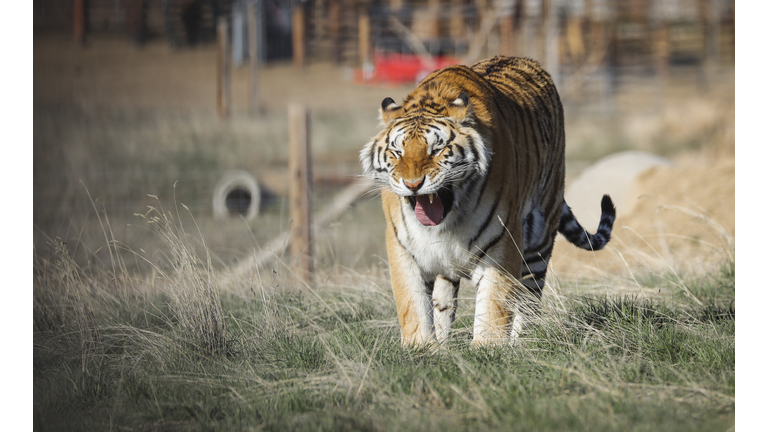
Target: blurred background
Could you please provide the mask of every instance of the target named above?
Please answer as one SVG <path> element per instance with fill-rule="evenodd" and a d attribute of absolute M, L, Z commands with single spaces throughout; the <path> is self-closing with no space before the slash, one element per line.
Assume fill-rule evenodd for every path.
<path fill-rule="evenodd" d="M 699 166 L 734 158 L 734 0 L 304 0 L 34 0 L 34 240 L 36 253 L 46 253 L 51 238 L 62 237 L 82 266 L 108 261 L 106 242 L 115 239 L 127 250 L 156 252 L 163 244 L 136 213 L 144 214 L 149 206 L 162 207 L 182 220 L 188 233 L 210 249 L 215 265 L 227 266 L 247 258 L 288 228 L 288 105 L 299 102 L 309 108 L 314 214 L 321 212 L 360 174 L 357 152 L 377 130 L 379 105 L 386 96 L 401 101 L 428 72 L 448 64 L 468 64 L 497 54 L 533 57 L 553 75 L 565 107 L 568 185 L 600 158 L 628 150 L 643 151 L 680 166 Z M 385 264 L 384 219 L 376 196 L 365 196 L 332 223 L 314 232 L 315 267 L 363 268 Z M 733 218 L 732 192 L 731 199 L 711 204 Z M 712 183 L 733 182 L 732 170 L 705 170 L 705 174 L 724 171 L 725 179 L 708 178 Z M 683 172 L 664 176 L 664 188 L 687 175 Z M 696 177 L 693 181 L 706 197 L 709 189 Z"/>

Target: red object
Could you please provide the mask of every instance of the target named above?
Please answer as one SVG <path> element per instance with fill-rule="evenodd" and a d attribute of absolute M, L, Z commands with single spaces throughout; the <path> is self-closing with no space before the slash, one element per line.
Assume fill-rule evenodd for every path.
<path fill-rule="evenodd" d="M 414 83 L 419 81 L 425 77 L 430 73 L 444 67 L 461 63 L 459 59 L 444 56 L 438 57 L 433 57 L 433 65 L 426 61 L 415 55 L 409 54 L 375 54 L 373 61 L 374 70 L 372 74 L 366 77 L 365 71 L 361 70 L 355 70 L 354 81 L 367 83 L 376 82 L 405 83 Z"/>

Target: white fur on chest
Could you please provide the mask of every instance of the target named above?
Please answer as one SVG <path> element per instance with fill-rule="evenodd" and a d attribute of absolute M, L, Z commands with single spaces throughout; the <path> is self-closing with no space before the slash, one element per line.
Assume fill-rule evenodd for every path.
<path fill-rule="evenodd" d="M 461 229 L 448 229 L 444 226 L 424 226 L 418 221 L 410 208 L 404 208 L 403 211 L 409 238 L 405 238 L 402 234 L 400 240 L 415 259 L 424 276 L 430 279 L 440 275 L 452 280 L 457 280 L 468 272 L 469 256 L 466 246 L 470 238 L 468 233 L 464 233 Z"/>

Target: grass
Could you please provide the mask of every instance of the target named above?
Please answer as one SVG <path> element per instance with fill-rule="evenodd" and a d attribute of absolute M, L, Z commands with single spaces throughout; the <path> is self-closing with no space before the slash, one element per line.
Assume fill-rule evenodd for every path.
<path fill-rule="evenodd" d="M 262 117 L 235 115 L 224 123 L 213 114 L 191 104 L 187 109 L 152 108 L 141 103 L 96 108 L 85 94 L 78 103 L 49 100 L 42 91 L 33 108 L 34 246 L 44 250 L 48 235 L 55 235 L 70 243 L 93 244 L 102 236 L 99 227 L 92 223 L 93 207 L 83 194 L 83 184 L 113 220 L 113 229 L 120 239 L 135 248 L 154 249 L 162 245 L 140 230 L 125 228 L 134 223 L 133 212 L 153 203 L 146 195 L 169 196 L 178 181 L 177 197 L 190 208 L 207 240 L 214 265 L 229 264 L 243 256 L 237 252 L 252 249 L 251 235 L 261 244 L 286 227 L 287 114 L 280 98 L 271 101 Z M 568 144 L 566 148 L 569 179 L 603 156 L 627 149 L 646 150 L 670 157 L 695 148 L 725 148 L 723 153 L 733 154 L 733 83 L 731 71 L 714 80 L 707 92 L 695 87 L 687 70 L 677 70 L 663 87 L 650 78 L 617 89 L 613 107 L 576 97 L 564 101 Z M 358 151 L 377 129 L 377 107 L 382 99 L 366 92 L 372 88 L 345 85 L 334 98 L 321 104 L 311 112 L 312 157 L 314 174 L 327 179 L 348 179 L 360 173 Z M 258 222 L 223 224 L 212 219 L 211 199 L 214 187 L 226 171 L 235 169 L 248 171 L 256 177 L 265 195 Z M 291 87 L 301 88 L 307 102 L 318 103 L 317 86 L 298 86 L 291 81 Z M 382 92 L 397 99 L 405 96 L 410 89 L 407 85 Z M 83 247 L 76 250 L 76 261 L 84 265 L 89 256 Z M 350 266 L 358 263 L 335 256 L 325 261 Z M 378 203 L 372 213 L 383 224 Z M 80 51 L 76 55 L 96 55 L 96 51 Z M 321 208 L 326 202 L 319 198 L 314 204 Z M 333 245 L 335 240 L 320 246 Z"/>
<path fill-rule="evenodd" d="M 315 234 L 317 283 L 312 289 L 295 282 L 283 261 L 261 269 L 259 274 L 231 281 L 221 277 L 227 267 L 287 228 L 287 205 L 276 185 L 284 184 L 286 153 L 287 122 L 284 109 L 272 107 L 264 117 L 234 117 L 224 124 L 211 115 L 168 109 L 93 109 L 84 95 L 82 103 L 58 105 L 35 101 L 34 124 L 33 422 L 35 430 L 314 430 L 721 430 L 734 427 L 735 393 L 735 265 L 727 258 L 720 272 L 695 276 L 635 271 L 635 280 L 561 282 L 552 277 L 545 294 L 544 321 L 519 346 L 474 349 L 470 345 L 474 300 L 472 287 L 463 286 L 453 336 L 443 347 L 402 348 L 387 274 L 383 235 L 384 222 L 379 200 L 362 201 L 330 227 Z M 569 176 L 593 160 L 620 149 L 637 148 L 673 155 L 692 146 L 732 144 L 733 115 L 720 116 L 721 95 L 691 102 L 687 93 L 666 102 L 644 88 L 594 112 L 577 103 L 566 106 Z M 313 169 L 330 176 L 358 172 L 357 151 L 375 130 L 377 101 L 347 108 L 349 95 L 329 100 L 345 110 L 313 110 Z M 213 220 L 210 214 L 211 189 L 224 171 L 237 168 L 252 171 L 273 195 L 255 222 Z M 169 196 L 173 190 L 180 205 L 168 210 L 146 194 Z M 314 190 L 316 211 L 328 204 L 330 191 Z M 601 296 L 572 294 L 582 288 L 599 285 Z M 688 75 L 666 89 L 690 90 Z M 140 218 L 132 214 L 146 205 L 154 208 Z M 405 89 L 392 89 L 391 97 L 405 96 Z M 649 296 L 652 287 L 665 295 Z"/>
<path fill-rule="evenodd" d="M 463 289 L 455 334 L 443 346 L 408 348 L 400 344 L 395 309 L 384 269 L 375 267 L 363 272 L 333 267 L 319 270 L 314 288 L 299 285 L 281 263 L 250 278 L 223 283 L 199 231 L 185 227 L 183 206 L 167 212 L 158 204 L 145 215 L 147 227 L 166 244 L 158 254 L 129 250 L 111 235 L 108 220 L 102 220 L 110 259 L 101 265 L 79 267 L 68 244 L 52 239 L 48 251 L 36 251 L 34 269 L 34 424 L 35 430 L 433 430 L 725 430 L 735 425 L 735 265 L 725 262 L 721 272 L 685 281 L 701 305 L 664 274 L 637 278 L 675 294 L 658 299 L 609 294 L 598 296 L 564 296 L 562 287 L 547 291 L 542 322 L 518 346 L 471 348 L 473 292 Z M 136 273 L 126 263 L 138 258 L 151 264 L 152 272 Z"/>
<path fill-rule="evenodd" d="M 214 266 L 229 265 L 250 253 L 256 243 L 265 243 L 288 228 L 287 171 L 287 118 L 284 112 L 270 112 L 259 118 L 234 118 L 225 123 L 214 116 L 153 110 L 106 110 L 93 112 L 75 107 L 38 104 L 34 111 L 34 246 L 44 251 L 51 236 L 58 236 L 68 243 L 81 245 L 72 249 L 77 263 L 86 267 L 95 254 L 87 246 L 101 243 L 103 236 L 96 214 L 110 214 L 115 235 L 132 248 L 153 251 L 164 246 L 159 238 L 143 227 L 136 229 L 135 211 L 157 203 L 147 195 L 166 196 L 173 194 L 188 207 L 205 236 Z M 369 113 L 356 113 L 352 122 L 350 113 L 312 112 L 313 161 L 315 173 L 324 178 L 344 180 L 359 174 L 358 150 L 376 127 L 375 109 Z M 259 218 L 249 223 L 236 219 L 225 221 L 214 220 L 211 201 L 215 185 L 227 171 L 233 169 L 246 170 L 258 180 L 262 193 Z M 357 247 L 347 259 L 345 249 L 336 247 L 340 242 L 337 233 L 345 231 L 336 224 L 327 230 L 328 236 L 318 243 L 318 254 L 334 254 L 321 260 L 352 266 L 360 255 Z M 315 184 L 314 205 L 320 212 L 344 184 L 319 182 Z M 372 201 L 359 204 L 371 209 L 371 218 L 383 224 L 379 202 Z M 83 192 L 88 189 L 97 206 Z M 368 229 L 360 235 L 371 237 Z"/>

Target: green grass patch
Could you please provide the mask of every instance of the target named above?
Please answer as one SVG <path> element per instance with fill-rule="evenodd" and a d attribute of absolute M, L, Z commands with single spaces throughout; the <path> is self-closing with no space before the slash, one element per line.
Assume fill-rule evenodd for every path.
<path fill-rule="evenodd" d="M 111 427 L 144 430 L 418 430 L 441 428 L 448 430 L 723 430 L 733 425 L 735 404 L 735 310 L 732 301 L 724 302 L 724 286 L 733 286 L 733 272 L 704 280 L 701 292 L 714 294 L 703 306 L 694 302 L 673 304 L 629 297 L 582 297 L 565 300 L 565 310 L 547 310 L 541 323 L 516 346 L 473 348 L 466 332 L 458 332 L 441 347 L 406 348 L 400 344 L 394 308 L 384 289 L 372 286 L 356 289 L 334 286 L 315 291 L 261 288 L 242 295 L 226 295 L 218 300 L 224 349 L 209 350 L 197 336 L 187 330 L 173 299 L 161 291 L 136 301 L 134 296 L 98 294 L 111 290 L 103 273 L 92 274 L 77 268 L 66 274 L 66 250 L 60 248 L 57 260 L 37 259 L 35 292 L 34 423 L 36 430 L 103 430 Z M 89 307 L 78 312 L 66 298 L 77 298 Z M 117 275 L 126 285 L 138 287 L 127 275 Z M 69 297 L 50 294 L 67 288 Z"/>
<path fill-rule="evenodd" d="M 124 246 L 113 240 L 108 243 L 109 261 L 83 269 L 76 264 L 67 244 L 54 240 L 45 255 L 36 253 L 34 261 L 34 426 L 36 430 L 312 430 L 461 430 L 680 431 L 723 430 L 735 425 L 735 267 L 728 263 L 717 274 L 698 276 L 640 275 L 639 279 L 676 294 L 654 298 L 614 295 L 609 285 L 602 296 L 562 297 L 544 304 L 541 321 L 516 345 L 475 348 L 471 344 L 472 315 L 462 304 L 454 333 L 442 346 L 402 347 L 388 281 L 376 268 L 368 276 L 347 269 L 318 279 L 324 281 L 314 289 L 301 286 L 275 271 L 269 276 L 225 282 L 213 267 L 202 237 L 196 242 L 178 220 L 158 207 L 146 214 L 147 224 L 167 245 L 159 261 L 143 252 L 134 254 L 153 268 L 150 276 L 127 271 Z"/>

